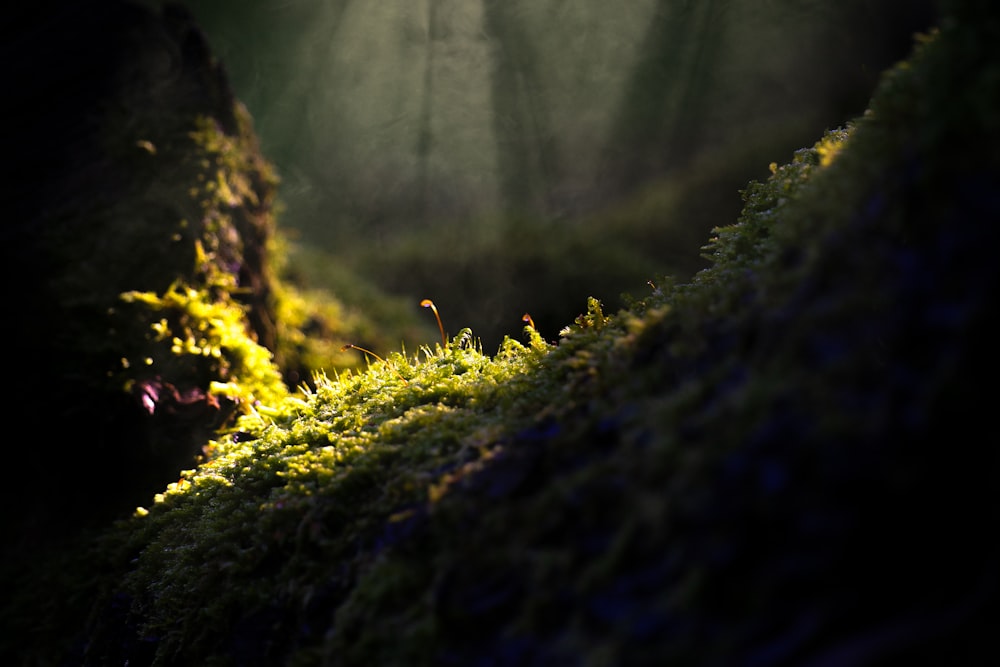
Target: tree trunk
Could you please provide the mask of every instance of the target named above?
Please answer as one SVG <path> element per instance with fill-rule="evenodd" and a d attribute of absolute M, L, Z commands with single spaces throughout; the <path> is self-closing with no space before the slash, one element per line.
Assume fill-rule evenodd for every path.
<path fill-rule="evenodd" d="M 680 162 L 698 142 L 701 133 L 703 113 L 708 102 L 707 81 L 717 57 L 724 28 L 722 17 L 724 4 L 713 0 L 658 0 L 636 62 L 627 83 L 607 140 L 601 167 L 603 188 L 610 197 L 621 196 L 640 183 Z"/>
<path fill-rule="evenodd" d="M 498 151 L 499 175 L 506 214 L 516 216 L 547 211 L 552 185 L 556 179 L 557 161 L 547 111 L 541 98 L 541 87 L 537 72 L 537 56 L 525 30 L 520 26 L 517 12 L 518 4 L 512 0 L 484 0 L 484 31 L 493 42 L 494 69 L 492 74 L 493 124 Z"/>

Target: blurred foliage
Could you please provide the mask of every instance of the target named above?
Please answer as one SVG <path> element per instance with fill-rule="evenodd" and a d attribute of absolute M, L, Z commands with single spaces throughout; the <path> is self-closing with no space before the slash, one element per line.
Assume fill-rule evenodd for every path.
<path fill-rule="evenodd" d="M 768 164 L 864 109 L 879 73 L 909 52 L 912 33 L 932 25 L 936 11 L 930 0 L 706 0 L 634 0 L 624 7 L 595 0 L 384 1 L 370 8 L 345 0 L 299 0 L 251 5 L 225 0 L 201 0 L 191 5 L 254 118 L 264 149 L 282 176 L 283 228 L 297 230 L 296 241 L 329 263 L 348 265 L 368 285 L 412 303 L 433 297 L 451 317 L 474 327 L 490 351 L 516 328 L 521 312 L 530 311 L 543 331 L 555 332 L 589 294 L 618 306 L 620 292 L 636 292 L 652 272 L 688 277 L 700 267 L 699 248 L 710 229 L 739 215 L 738 190 Z M 336 287 L 316 281 L 357 309 L 375 308 L 373 300 L 351 301 L 338 277 Z M 393 342 L 410 334 L 385 331 Z M 642 215 L 652 205 L 661 207 L 655 216 Z"/>
<path fill-rule="evenodd" d="M 39 569 L 6 603 L 6 649 L 40 662 L 91 664 L 691 664 L 892 664 L 972 664 L 996 653 L 992 630 L 998 600 L 991 528 L 1000 518 L 994 487 L 1000 466 L 996 449 L 961 434 L 989 429 L 992 395 L 982 392 L 1000 369 L 994 342 L 999 161 L 999 26 L 995 10 L 984 5 L 923 40 L 911 59 L 885 74 L 868 112 L 747 186 L 738 223 L 717 228 L 704 250 L 709 266 L 686 280 L 654 278 L 649 292 L 613 314 L 595 297 L 552 344 L 530 325 L 490 356 L 467 328 L 443 343 L 372 360 L 370 369 L 317 375 L 314 387 L 244 413 L 234 431 L 209 443 L 206 460 L 83 551 L 68 553 Z M 40 584 L 63 594 L 38 596 Z"/>
<path fill-rule="evenodd" d="M 357 275 L 378 274 L 378 284 L 394 294 L 408 293 L 417 282 L 449 313 L 464 314 L 482 339 L 486 350 L 496 350 L 505 336 L 517 330 L 522 312 L 530 312 L 542 334 L 553 338 L 564 323 L 575 317 L 578 308 L 566 294 L 591 294 L 616 309 L 624 304 L 628 296 L 639 297 L 651 276 L 667 274 L 684 281 L 707 265 L 697 252 L 716 223 L 738 217 L 741 206 L 740 193 L 748 173 L 767 174 L 766 163 L 779 137 L 765 134 L 737 150 L 703 153 L 686 168 L 648 184 L 616 203 L 598 211 L 571 219 L 552 220 L 535 218 L 509 219 L 500 224 L 502 234 L 492 222 L 443 224 L 432 230 L 400 231 L 374 248 L 361 246 L 337 263 L 329 257 L 323 264 L 351 268 Z M 350 303 L 356 303 L 343 280 L 331 289 Z M 334 284 L 317 275 L 316 284 Z"/>
<path fill-rule="evenodd" d="M 279 356 L 287 360 L 283 365 L 290 369 L 296 366 L 292 360 L 301 356 L 304 369 L 300 374 L 301 380 L 306 381 L 314 370 L 358 367 L 358 353 L 340 351 L 345 344 L 351 343 L 383 352 L 401 347 L 416 348 L 434 336 L 433 324 L 419 311 L 416 301 L 390 295 L 358 275 L 344 262 L 316 247 L 303 245 L 287 239 L 279 255 L 282 268 L 280 273 L 284 278 L 282 289 L 291 289 L 279 302 L 279 326 L 287 326 L 292 332 L 280 340 L 281 344 L 291 346 L 294 350 L 279 349 Z"/>

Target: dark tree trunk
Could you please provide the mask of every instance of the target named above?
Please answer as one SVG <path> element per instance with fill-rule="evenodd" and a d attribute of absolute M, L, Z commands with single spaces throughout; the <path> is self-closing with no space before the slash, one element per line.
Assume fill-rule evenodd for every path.
<path fill-rule="evenodd" d="M 625 87 L 604 151 L 602 169 L 602 184 L 607 194 L 613 197 L 626 193 L 636 185 L 680 162 L 692 151 L 703 134 L 705 110 L 708 104 L 709 78 L 718 56 L 725 29 L 723 18 L 725 4 L 714 0 L 658 0 L 636 61 Z"/>
<path fill-rule="evenodd" d="M 430 187 L 429 162 L 433 144 L 433 130 L 432 126 L 434 87 L 434 59 L 435 41 L 437 37 L 437 0 L 427 0 L 427 36 L 422 103 L 420 115 L 416 149 L 417 165 L 416 219 L 423 225 L 428 224 Z"/>
<path fill-rule="evenodd" d="M 501 189 L 506 213 L 516 216 L 548 210 L 551 187 L 556 181 L 557 159 L 547 113 L 541 95 L 541 85 L 537 73 L 538 58 L 525 30 L 519 24 L 518 3 L 511 0 L 484 0 L 484 30 L 493 43 L 494 66 L 492 75 L 493 121 L 495 139 L 497 143 Z"/>

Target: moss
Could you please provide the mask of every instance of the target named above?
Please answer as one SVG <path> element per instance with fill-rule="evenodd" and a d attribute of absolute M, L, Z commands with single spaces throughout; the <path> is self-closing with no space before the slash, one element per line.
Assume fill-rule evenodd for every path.
<path fill-rule="evenodd" d="M 149 664 L 777 664 L 835 662 L 967 663 L 990 647 L 997 551 L 988 538 L 1000 515 L 993 491 L 1000 463 L 995 452 L 962 431 L 988 427 L 991 395 L 978 392 L 1000 368 L 990 333 L 995 322 L 998 165 L 994 146 L 1000 130 L 996 23 L 950 21 L 885 77 L 866 115 L 826 136 L 744 192 L 745 206 L 738 223 L 717 228 L 705 251 L 712 265 L 685 283 L 656 279 L 650 295 L 610 314 L 597 299 L 551 343 L 530 326 L 488 356 L 468 329 L 443 344 L 373 359 L 367 371 L 321 374 L 301 393 L 249 402 L 232 431 L 210 442 L 205 460 L 95 542 L 83 580 L 52 583 L 64 590 L 86 591 L 88 620 L 72 646 L 33 646 L 83 664 L 133 661 Z M 42 610 L 21 598 L 22 623 L 37 623 Z M 184 299 L 169 293 L 135 298 L 157 306 Z M 39 637 L 59 636 L 65 626 L 40 623 Z"/>

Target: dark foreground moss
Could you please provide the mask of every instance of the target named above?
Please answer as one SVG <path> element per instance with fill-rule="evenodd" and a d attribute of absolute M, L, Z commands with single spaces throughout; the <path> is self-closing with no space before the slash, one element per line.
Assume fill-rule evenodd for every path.
<path fill-rule="evenodd" d="M 912 58 L 886 75 L 865 116 L 827 136 L 745 192 L 746 207 L 738 223 L 719 229 L 706 250 L 713 263 L 686 285 L 658 279 L 649 297 L 611 316 L 596 301 L 551 345 L 528 326 L 523 343 L 508 338 L 494 356 L 482 354 L 469 330 L 442 344 L 373 361 L 368 372 L 318 377 L 311 392 L 258 406 L 209 448 L 211 458 L 92 543 L 91 552 L 42 567 L 5 609 L 15 638 L 5 644 L 28 664 L 295 665 L 990 664 L 998 659 L 990 622 L 997 614 L 998 454 L 989 437 L 998 356 L 994 342 L 1000 207 L 1000 25 L 988 6 L 958 2 L 938 33 L 923 40 Z"/>

